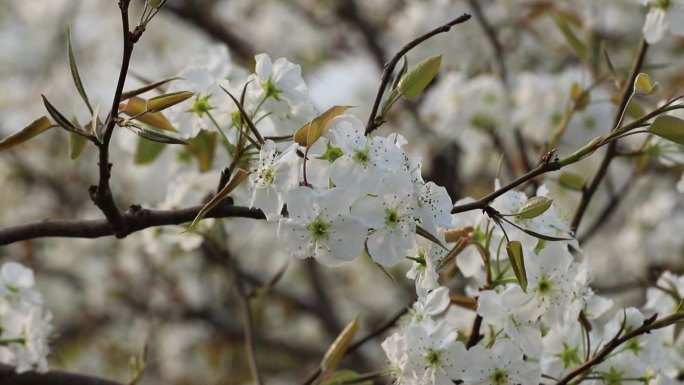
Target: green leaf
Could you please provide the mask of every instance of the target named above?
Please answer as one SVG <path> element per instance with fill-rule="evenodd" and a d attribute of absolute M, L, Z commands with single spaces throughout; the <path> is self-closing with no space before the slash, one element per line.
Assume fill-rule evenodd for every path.
<path fill-rule="evenodd" d="M 325 131 L 329 122 L 334 118 L 340 115 L 352 106 L 334 106 L 316 117 L 310 122 L 305 124 L 295 132 L 293 139 L 300 145 L 308 147 L 315 143 Z"/>
<path fill-rule="evenodd" d="M 581 87 L 579 83 L 573 83 L 571 87 L 571 96 L 575 104 L 575 108 L 577 111 L 581 111 L 585 109 L 588 105 L 590 101 L 590 95 L 588 92 L 584 92 Z"/>
<path fill-rule="evenodd" d="M 52 124 L 46 116 L 42 116 L 20 130 L 1 140 L 0 141 L 0 151 L 4 151 L 24 142 L 43 132 L 52 127 Z"/>
<path fill-rule="evenodd" d="M 99 118 L 99 110 L 101 105 L 99 104 L 94 108 L 92 119 L 90 123 L 90 128 L 89 130 L 91 134 L 95 136 L 96 140 L 100 143 L 102 143 L 102 125 Z"/>
<path fill-rule="evenodd" d="M 585 183 L 585 179 L 583 177 L 573 173 L 565 171 L 561 171 L 559 177 L 558 182 L 559 180 L 560 185 L 569 189 L 578 191 L 582 191 L 583 187 Z"/>
<path fill-rule="evenodd" d="M 80 135 L 75 133 L 69 133 L 69 155 L 71 160 L 75 160 L 79 158 L 83 152 L 85 148 L 85 146 L 88 141 L 89 140 Z"/>
<path fill-rule="evenodd" d="M 187 151 L 197 159 L 200 171 L 205 172 L 211 170 L 216 152 L 216 147 L 218 143 L 218 132 L 214 131 L 200 130 L 197 136 L 187 140 L 191 144 L 187 147 Z"/>
<path fill-rule="evenodd" d="M 142 165 L 152 163 L 163 151 L 166 147 L 165 144 L 141 138 L 138 141 L 136 149 L 134 156 L 134 163 Z"/>
<path fill-rule="evenodd" d="M 173 127 L 166 117 L 161 112 L 149 113 L 144 113 L 146 110 L 146 100 L 138 97 L 131 97 L 126 103 L 122 103 L 119 107 L 121 112 L 131 117 L 138 116 L 136 119 L 152 127 L 166 131 L 179 132 L 175 127 Z"/>
<path fill-rule="evenodd" d="M 541 215 L 545 212 L 552 206 L 553 200 L 547 197 L 543 196 L 537 196 L 527 200 L 515 216 L 524 219 L 532 219 Z"/>
<path fill-rule="evenodd" d="M 397 84 L 397 89 L 406 99 L 411 99 L 419 95 L 434 78 L 437 74 L 441 64 L 442 54 L 425 59 L 420 62 L 403 76 Z"/>
<path fill-rule="evenodd" d="M 683 146 L 684 144 L 684 120 L 675 117 L 670 115 L 661 115 L 656 118 L 648 129 L 651 133 Z"/>
<path fill-rule="evenodd" d="M 340 362 L 344 356 L 359 328 L 359 317 L 357 314 L 351 322 L 349 322 L 328 349 L 320 365 L 322 371 L 321 376 L 324 377 L 334 372 L 337 368 Z"/>
<path fill-rule="evenodd" d="M 235 104 L 238 109 L 243 120 L 247 124 L 259 143 L 263 143 L 264 140 L 254 123 L 247 112 L 243 109 L 243 104 L 236 99 L 228 90 L 221 86 L 221 88 L 232 100 Z M 246 84 L 244 90 L 243 88 L 243 93 L 241 97 L 242 98 L 244 97 L 246 88 Z M 260 145 L 253 142 L 252 143 L 256 145 L 254 146 L 260 149 Z M 246 137 L 249 139 L 249 136 Z"/>
<path fill-rule="evenodd" d="M 122 93 L 121 100 L 123 101 L 139 95 L 146 92 L 160 87 L 169 82 L 176 80 L 181 79 L 180 77 L 171 77 L 144 86 L 139 88 L 127 91 Z"/>
<path fill-rule="evenodd" d="M 146 2 L 149 7 L 157 9 L 163 7 L 167 1 L 168 0 L 146 0 Z"/>
<path fill-rule="evenodd" d="M 180 138 L 174 137 L 167 135 L 155 130 L 147 128 L 138 124 L 128 121 L 122 125 L 142 138 L 152 141 L 160 143 L 169 144 L 178 144 L 187 145 L 190 143 Z"/>
<path fill-rule="evenodd" d="M 420 226 L 416 225 L 416 234 L 434 243 L 439 246 L 445 250 L 449 250 L 442 243 L 439 239 L 429 232 Z"/>
<path fill-rule="evenodd" d="M 80 129 L 75 126 L 62 114 L 50 103 L 44 95 L 41 95 L 43 99 L 44 104 L 48 112 L 58 125 L 68 131 L 79 134 L 83 134 L 88 135 Z"/>
<path fill-rule="evenodd" d="M 240 168 L 236 170 L 236 171 L 228 182 L 206 205 L 201 209 L 196 217 L 186 231 L 188 231 L 195 227 L 197 223 L 202 220 L 207 213 L 221 201 L 231 192 L 245 180 L 250 173 Z"/>
<path fill-rule="evenodd" d="M 361 376 L 357 372 L 350 370 L 342 370 L 335 372 L 326 379 L 325 380 L 322 385 L 333 385 L 350 384 L 352 383 L 356 385 L 373 385 L 373 380 L 358 381 L 354 381 Z"/>
<path fill-rule="evenodd" d="M 395 90 L 398 86 L 399 82 L 404 75 L 406 74 L 408 67 L 408 63 L 405 55 L 402 58 L 402 65 L 400 69 L 394 79 L 392 85 L 390 89 Z"/>
<path fill-rule="evenodd" d="M 552 17 L 556 25 L 565 38 L 568 43 L 575 52 L 581 59 L 585 60 L 589 57 L 590 53 L 590 48 L 583 42 L 578 38 L 568 23 L 558 14 L 554 14 Z"/>
<path fill-rule="evenodd" d="M 512 241 L 507 244 L 506 249 L 509 261 L 512 268 L 520 286 L 525 293 L 528 284 L 524 261 L 522 246 L 519 241 Z"/>
<path fill-rule="evenodd" d="M 71 26 L 70 23 L 67 27 L 68 59 L 69 64 L 73 81 L 79 93 L 86 105 L 88 109 L 91 113 L 93 112 L 93 108 L 92 108 L 84 88 L 79 74 L 72 47 L 71 34 Z"/>
<path fill-rule="evenodd" d="M 189 91 L 178 91 L 153 97 L 146 102 L 146 109 L 147 113 L 152 113 L 159 112 L 172 106 L 182 102 L 188 99 L 195 94 Z"/>
<path fill-rule="evenodd" d="M 648 74 L 643 73 L 639 73 L 635 79 L 634 86 L 634 93 L 649 95 L 657 91 L 660 85 L 656 82 L 652 82 Z"/>

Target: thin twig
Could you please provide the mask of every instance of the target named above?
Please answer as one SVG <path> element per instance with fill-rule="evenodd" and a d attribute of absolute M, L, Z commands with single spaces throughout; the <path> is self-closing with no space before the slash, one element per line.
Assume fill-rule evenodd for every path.
<path fill-rule="evenodd" d="M 588 373 L 593 367 L 604 361 L 611 352 L 624 343 L 635 337 L 649 333 L 653 330 L 659 329 L 670 325 L 682 321 L 684 314 L 678 313 L 671 315 L 656 322 L 657 315 L 645 320 L 642 325 L 631 332 L 627 333 L 620 337 L 622 330 L 588 361 L 573 370 L 560 380 L 556 385 L 564 385 L 568 384 L 576 377 L 584 373 Z"/>
<path fill-rule="evenodd" d="M 607 172 L 609 166 L 616 154 L 617 146 L 617 141 L 613 141 L 608 146 L 605 154 L 600 165 L 588 185 L 583 188 L 582 195 L 571 224 L 571 230 L 576 234 L 582 219 L 593 196 Z M 623 117 L 632 94 L 634 82 L 644 62 L 646 54 L 649 45 L 642 39 L 638 52 L 627 80 L 623 85 L 620 104 L 615 117 L 612 132 L 617 129 Z"/>
<path fill-rule="evenodd" d="M 347 0 L 337 2 L 337 14 L 342 18 L 346 20 L 350 23 L 356 26 L 363 37 L 370 52 L 373 58 L 379 67 L 383 67 L 385 60 L 385 53 L 383 48 L 378 39 L 379 35 L 377 29 L 359 14 L 357 4 L 355 0 Z"/>
<path fill-rule="evenodd" d="M 560 162 L 557 159 L 552 161 L 543 161 L 535 168 L 499 189 L 473 202 L 456 206 L 453 207 L 451 213 L 457 213 L 479 209 L 483 209 L 491 203 L 495 199 L 518 186 L 538 176 L 548 172 L 560 170 L 561 166 Z"/>
<path fill-rule="evenodd" d="M 365 133 L 369 134 L 381 125 L 382 122 L 377 121 L 377 116 L 381 101 L 385 91 L 389 83 L 392 74 L 396 66 L 403 56 L 418 45 L 438 34 L 448 32 L 452 26 L 466 22 L 472 17 L 466 13 L 457 18 L 419 37 L 415 39 L 407 44 L 393 56 L 391 60 L 385 65 L 382 76 L 380 85 L 374 101 L 372 109 L 366 128 Z"/>
<path fill-rule="evenodd" d="M 254 328 L 252 316 L 251 304 L 247 294 L 237 260 L 234 258 L 226 258 L 236 291 L 238 295 L 238 300 L 242 309 L 242 314 L 246 355 L 252 376 L 256 385 L 261 385 L 263 384 L 255 351 Z"/>
<path fill-rule="evenodd" d="M 413 302 L 404 307 L 393 316 L 367 335 L 356 342 L 349 346 L 345 353 L 345 356 L 357 350 L 366 343 L 382 334 L 395 325 L 400 318 L 407 313 Z M 311 385 L 321 373 L 320 367 L 314 371 L 303 381 L 302 385 Z"/>
<path fill-rule="evenodd" d="M 596 235 L 605 222 L 608 220 L 625 196 L 625 191 L 631 191 L 630 187 L 638 177 L 639 173 L 633 173 L 621 188 L 619 191 L 613 193 L 608 203 L 601 212 L 598 217 L 586 231 L 582 235 L 578 237 L 578 240 L 582 245 L 595 235 Z"/>

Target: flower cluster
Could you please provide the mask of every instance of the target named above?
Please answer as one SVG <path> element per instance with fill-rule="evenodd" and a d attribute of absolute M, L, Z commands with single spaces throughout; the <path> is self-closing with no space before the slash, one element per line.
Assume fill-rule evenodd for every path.
<path fill-rule="evenodd" d="M 52 328 L 51 323 L 51 314 L 43 309 L 41 294 L 33 288 L 34 284 L 33 271 L 19 264 L 10 262 L 3 265 L 0 271 L 0 362 L 16 367 L 17 373 L 32 370 L 47 372 L 47 364 L 46 357 L 49 352 L 47 340 Z"/>
<path fill-rule="evenodd" d="M 439 237 L 442 229 L 451 226 L 450 210 L 451 202 L 444 188 L 423 181 L 420 175 L 420 159 L 407 157 L 402 147 L 406 142 L 400 134 L 370 137 L 364 134 L 364 125 L 355 115 L 343 114 L 332 119 L 325 128 L 326 133 L 309 149 L 293 144 L 279 153 L 274 142 L 268 141 L 261 147 L 259 163 L 253 174 L 251 188 L 253 192 L 251 205 L 263 210 L 269 220 L 279 221 L 278 237 L 291 255 L 301 258 L 312 257 L 325 264 L 332 265 L 351 260 L 363 253 L 365 248 L 375 262 L 384 265 L 393 265 L 411 255 L 416 242 L 416 230 L 419 225 L 434 237 Z M 288 215 L 282 215 L 285 207 Z"/>
<path fill-rule="evenodd" d="M 467 289 L 468 297 L 450 296 L 448 288 L 438 284 L 439 273 L 434 268 L 448 262 L 444 253 L 421 253 L 407 276 L 416 280 L 418 299 L 399 327 L 382 344 L 398 384 L 450 384 L 454 382 L 466 384 L 555 384 L 613 341 L 643 325 L 647 318 L 655 314 L 665 315 L 679 311 L 684 279 L 666 272 L 658 281 L 657 288 L 648 290 L 646 305 L 640 310 L 633 307 L 618 311 L 610 321 L 602 325 L 597 319 L 612 307 L 612 301 L 596 295 L 590 287 L 592 276 L 588 262 L 573 239 L 531 242 L 532 238 L 523 231 L 533 229 L 544 236 L 570 235 L 559 212 L 553 205 L 541 215 L 528 219 L 518 218 L 511 225 L 487 216 L 471 215 L 454 219 L 454 223 L 467 229 L 455 242 L 454 249 L 460 248 L 459 257 L 466 255 L 468 249 L 474 250 L 481 261 L 474 270 L 471 257 L 455 259 L 464 276 L 473 278 Z M 587 372 L 592 384 L 640 382 L 674 383 L 682 365 L 674 325 L 663 329 L 631 338 L 621 348 Z M 508 239 L 520 239 L 524 256 L 525 284 L 514 273 L 514 268 L 503 253 L 502 246 Z M 493 202 L 502 215 L 516 213 L 527 199 L 524 193 L 508 192 Z"/>

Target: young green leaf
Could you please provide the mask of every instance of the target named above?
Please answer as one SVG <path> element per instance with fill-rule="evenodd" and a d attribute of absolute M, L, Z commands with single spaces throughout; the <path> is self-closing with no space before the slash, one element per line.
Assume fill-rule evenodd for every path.
<path fill-rule="evenodd" d="M 152 141 L 160 143 L 169 144 L 180 144 L 187 145 L 190 143 L 180 138 L 174 137 L 167 135 L 155 130 L 147 128 L 138 124 L 129 121 L 123 125 L 125 127 L 136 134 L 142 138 Z"/>
<path fill-rule="evenodd" d="M 166 147 L 165 144 L 141 138 L 139 138 L 134 156 L 134 162 L 141 165 L 146 164 L 152 163 L 163 151 Z"/>
<path fill-rule="evenodd" d="M 568 23 L 562 18 L 560 14 L 553 14 L 552 17 L 556 25 L 565 38 L 568 43 L 578 56 L 580 58 L 586 60 L 589 56 L 591 51 L 589 47 L 583 42 L 578 38 Z"/>
<path fill-rule="evenodd" d="M 44 95 L 41 95 L 46 109 L 50 115 L 55 121 L 59 126 L 71 132 L 86 134 L 80 129 L 75 126 L 62 114 L 50 103 Z"/>
<path fill-rule="evenodd" d="M 75 160 L 79 158 L 82 154 L 85 148 L 86 143 L 88 142 L 88 139 L 81 135 L 76 133 L 69 133 L 69 155 L 71 160 Z"/>
<path fill-rule="evenodd" d="M 639 73 L 636 78 L 634 84 L 634 93 L 649 95 L 657 91 L 660 85 L 656 82 L 652 82 L 648 74 L 643 73 Z"/>
<path fill-rule="evenodd" d="M 68 60 L 73 81 L 79 93 L 86 105 L 91 114 L 93 113 L 93 108 L 92 108 L 84 88 L 79 74 L 72 47 L 71 34 L 71 26 L 70 23 L 67 27 L 67 34 L 68 56 Z"/>
<path fill-rule="evenodd" d="M 151 90 L 162 86 L 169 82 L 176 80 L 181 79 L 180 77 L 170 77 L 172 78 L 167 78 L 144 86 L 139 88 L 127 91 L 122 93 L 121 100 L 123 101 L 141 94 Z"/>
<path fill-rule="evenodd" d="M 320 364 L 321 370 L 322 370 L 321 377 L 325 377 L 335 371 L 346 352 L 358 330 L 359 326 L 359 318 L 357 314 L 351 322 L 346 325 L 346 326 L 329 348 Z"/>
<path fill-rule="evenodd" d="M 163 114 L 159 112 L 149 113 L 144 113 L 146 110 L 146 100 L 138 97 L 131 97 L 126 103 L 122 103 L 119 107 L 121 112 L 131 117 L 138 116 L 136 119 L 148 125 L 158 129 L 174 132 L 180 132 L 174 127 L 173 127 Z"/>
<path fill-rule="evenodd" d="M 569 172 L 565 171 L 561 171 L 558 180 L 561 186 L 565 187 L 572 190 L 581 191 L 585 183 L 585 179 L 579 175 Z"/>
<path fill-rule="evenodd" d="M 191 155 L 195 157 L 199 165 L 199 168 L 201 172 L 209 171 L 212 167 L 218 141 L 218 132 L 212 131 L 201 130 L 196 137 L 188 139 L 189 145 L 186 149 Z"/>
<path fill-rule="evenodd" d="M 198 214 L 193 221 L 186 231 L 188 231 L 195 227 L 197 223 L 202 220 L 207 213 L 221 201 L 231 192 L 245 180 L 250 173 L 243 169 L 237 169 L 235 173 L 224 187 L 201 209 Z"/>
<path fill-rule="evenodd" d="M 520 286 L 525 293 L 528 284 L 524 261 L 522 246 L 519 241 L 512 241 L 507 244 L 506 249 L 509 261 L 512 268 Z"/>
<path fill-rule="evenodd" d="M 329 109 L 301 127 L 296 131 L 293 138 L 295 142 L 303 146 L 309 147 L 324 133 L 327 128 L 328 123 L 334 118 L 340 115 L 352 106 L 334 106 Z"/>
<path fill-rule="evenodd" d="M 0 151 L 4 151 L 28 140 L 52 127 L 52 124 L 46 116 L 42 116 L 20 130 L 1 140 L 0 141 Z"/>
<path fill-rule="evenodd" d="M 403 76 L 397 84 L 397 89 L 406 99 L 411 99 L 419 95 L 434 78 L 437 74 L 441 64 L 442 54 L 425 59 L 420 62 Z"/>
<path fill-rule="evenodd" d="M 172 106 L 182 102 L 188 99 L 195 94 L 189 91 L 178 91 L 153 97 L 146 102 L 146 109 L 147 113 L 152 113 L 159 112 Z"/>
<path fill-rule="evenodd" d="M 656 117 L 648 130 L 651 133 L 671 141 L 680 145 L 684 145 L 684 120 L 678 118 L 670 115 L 661 115 Z"/>
<path fill-rule="evenodd" d="M 538 196 L 530 198 L 526 201 L 515 216 L 524 219 L 531 219 L 537 217 L 541 215 L 548 210 L 551 206 L 553 201 L 549 198 L 544 196 Z"/>

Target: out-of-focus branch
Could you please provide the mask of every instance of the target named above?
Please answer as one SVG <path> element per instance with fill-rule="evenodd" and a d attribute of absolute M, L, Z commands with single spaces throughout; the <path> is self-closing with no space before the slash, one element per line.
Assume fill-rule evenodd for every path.
<path fill-rule="evenodd" d="M 497 73 L 505 87 L 507 84 L 507 70 L 503 53 L 503 48 L 497 36 L 496 31 L 489 21 L 484 13 L 478 0 L 466 0 L 472 10 L 475 17 L 485 33 L 486 37 L 493 49 Z"/>
<path fill-rule="evenodd" d="M 601 163 L 588 185 L 584 185 L 581 198 L 571 224 L 571 230 L 576 234 L 583 217 L 594 194 L 607 172 L 609 166 L 616 155 L 617 145 L 617 141 L 613 141 L 608 145 L 607 150 Z M 648 44 L 642 39 L 638 52 L 626 82 L 623 85 L 620 104 L 615 117 L 612 130 L 616 130 L 622 119 L 632 94 L 634 82 L 644 62 L 648 48 Z"/>
<path fill-rule="evenodd" d="M 597 218 L 587 230 L 582 235 L 578 237 L 578 240 L 582 245 L 595 235 L 597 234 L 600 229 L 615 211 L 624 197 L 626 191 L 631 191 L 630 188 L 639 175 L 634 172 L 620 190 L 612 193 L 609 201 Z"/>
<path fill-rule="evenodd" d="M 24 240 L 46 237 L 96 238 L 115 235 L 106 218 L 101 220 L 47 220 L 6 228 L 0 230 L 0 246 Z M 138 206 L 133 206 L 121 217 L 127 232 L 123 236 L 148 228 L 169 225 L 178 225 L 192 221 L 204 206 L 200 205 L 176 210 L 152 210 L 142 209 Z M 237 217 L 257 219 L 265 219 L 262 210 L 232 205 L 228 200 L 224 200 L 206 214 L 205 218 L 220 218 Z"/>
<path fill-rule="evenodd" d="M 34 372 L 26 372 L 21 374 L 17 374 L 14 368 L 9 366 L 0 364 L 0 384 L 5 385 L 123 385 L 122 383 L 100 378 L 80 374 L 58 371 L 52 371 L 43 374 Z"/>
<path fill-rule="evenodd" d="M 380 126 L 382 122 L 378 121 L 377 116 L 381 101 L 385 91 L 389 83 L 392 74 L 396 66 L 403 56 L 418 45 L 438 34 L 448 32 L 454 26 L 466 22 L 471 16 L 467 14 L 463 14 L 457 18 L 415 39 L 407 44 L 395 54 L 392 58 L 384 67 L 380 85 L 373 104 L 372 110 L 367 123 L 365 133 L 369 134 Z"/>
<path fill-rule="evenodd" d="M 357 4 L 355 0 L 347 0 L 337 2 L 337 14 L 342 18 L 346 20 L 351 24 L 357 27 L 363 37 L 370 52 L 377 65 L 382 68 L 386 62 L 384 49 L 378 40 L 379 35 L 377 29 L 359 14 Z"/>
<path fill-rule="evenodd" d="M 242 65 L 246 65 L 253 61 L 254 53 L 254 49 L 249 42 L 244 40 L 227 27 L 225 23 L 217 19 L 211 12 L 211 7 L 207 4 L 197 4 L 198 1 L 186 0 L 179 2 L 169 2 L 164 8 L 172 13 L 177 17 L 190 23 L 213 38 L 227 45 L 230 50 L 232 56 Z"/>

